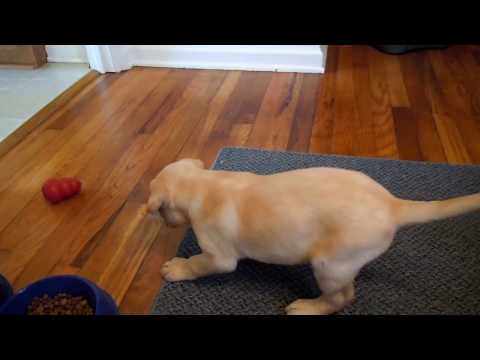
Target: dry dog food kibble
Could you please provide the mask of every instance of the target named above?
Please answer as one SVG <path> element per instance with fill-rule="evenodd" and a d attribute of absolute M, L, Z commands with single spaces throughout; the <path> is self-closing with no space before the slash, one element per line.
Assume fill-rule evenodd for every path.
<path fill-rule="evenodd" d="M 52 298 L 47 295 L 43 295 L 42 297 L 35 297 L 28 307 L 27 314 L 30 315 L 93 315 L 93 310 L 86 300 L 79 296 L 75 297 L 64 293 L 61 293 Z"/>

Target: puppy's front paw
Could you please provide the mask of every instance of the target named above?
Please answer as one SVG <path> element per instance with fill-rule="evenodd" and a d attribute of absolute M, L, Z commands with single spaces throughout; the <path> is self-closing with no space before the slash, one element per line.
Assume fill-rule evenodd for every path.
<path fill-rule="evenodd" d="M 172 282 L 186 280 L 192 280 L 192 275 L 191 271 L 188 266 L 187 262 L 188 260 L 184 258 L 175 257 L 168 261 L 163 265 L 161 269 L 161 273 L 165 280 Z"/>
<path fill-rule="evenodd" d="M 321 300 L 317 299 L 300 299 L 295 301 L 289 305 L 285 309 L 287 315 L 326 315 L 330 313 L 328 308 Z"/>

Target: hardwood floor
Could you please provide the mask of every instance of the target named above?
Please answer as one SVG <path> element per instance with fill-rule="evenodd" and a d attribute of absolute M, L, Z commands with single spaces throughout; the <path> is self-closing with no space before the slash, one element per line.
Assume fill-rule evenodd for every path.
<path fill-rule="evenodd" d="M 90 278 L 112 294 L 124 314 L 148 313 L 152 300 L 163 283 L 159 271 L 162 263 L 173 255 L 183 235 L 183 229 L 168 229 L 149 217 L 143 218 L 139 212 L 147 198 L 149 182 L 165 165 L 179 158 L 189 157 L 200 158 L 210 166 L 218 152 L 223 146 L 246 146 L 273 149 L 466 164 L 480 164 L 480 48 L 472 46 L 451 47 L 444 51 L 431 51 L 391 56 L 363 46 L 329 47 L 326 73 L 322 75 L 308 74 L 137 68 L 124 73 L 104 75 L 95 79 L 14 147 L 0 157 L 0 270 L 18 289 L 46 275 L 66 273 L 77 274 Z M 55 206 L 47 204 L 40 191 L 43 180 L 55 176 L 80 176 L 84 186 L 82 194 L 76 198 Z"/>

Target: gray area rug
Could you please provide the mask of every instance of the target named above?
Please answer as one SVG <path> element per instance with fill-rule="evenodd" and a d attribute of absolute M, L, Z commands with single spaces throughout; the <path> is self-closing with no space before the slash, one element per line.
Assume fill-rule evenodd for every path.
<path fill-rule="evenodd" d="M 459 217 L 427 224 L 405 227 L 397 233 L 394 243 L 388 252 L 364 268 L 356 279 L 356 302 L 338 314 L 480 314 L 480 211 Z M 296 266 L 281 266 L 264 264 L 244 259 L 234 273 L 212 276 L 197 280 L 165 284 L 153 304 L 152 313 L 160 315 L 221 314 L 267 315 L 284 314 L 284 307 L 298 298 L 311 298 L 319 295 L 311 269 L 308 265 Z M 365 158 L 280 152 L 234 148 L 227 148 L 222 150 L 214 165 L 214 169 L 238 171 L 248 171 L 260 174 L 269 174 L 288 170 L 320 166 L 347 168 L 361 171 L 369 175 L 399 197 L 420 200 L 440 199 L 480 192 L 480 166 L 455 166 L 420 162 L 370 159 Z M 200 252 L 193 233 L 189 231 L 178 249 L 178 256 L 188 257 Z"/>

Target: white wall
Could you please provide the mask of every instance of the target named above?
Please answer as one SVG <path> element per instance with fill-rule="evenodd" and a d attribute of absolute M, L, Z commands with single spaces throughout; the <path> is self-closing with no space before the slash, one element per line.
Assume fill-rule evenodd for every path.
<path fill-rule="evenodd" d="M 57 62 L 80 63 L 88 63 L 88 61 L 85 46 L 83 45 L 46 45 L 46 49 L 48 56 L 48 62 Z"/>

